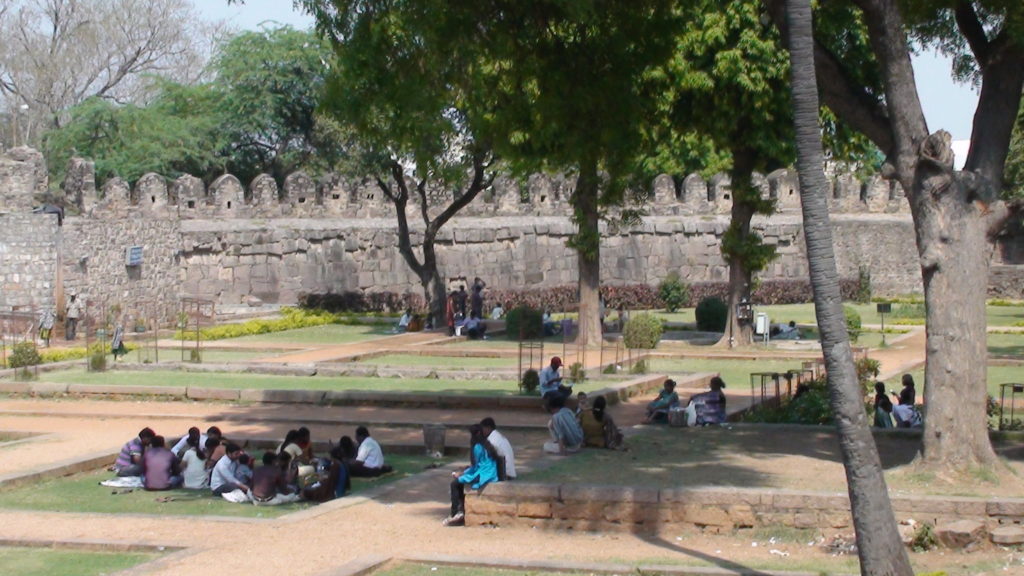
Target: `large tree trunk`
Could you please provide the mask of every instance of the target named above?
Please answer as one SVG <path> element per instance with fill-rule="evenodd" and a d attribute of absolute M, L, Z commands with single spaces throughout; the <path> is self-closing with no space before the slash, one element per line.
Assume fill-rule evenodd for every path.
<path fill-rule="evenodd" d="M 596 162 L 585 162 L 581 167 L 573 200 L 577 233 L 574 242 L 578 256 L 579 294 L 579 330 L 576 341 L 579 346 L 598 346 L 602 341 L 600 310 L 600 232 L 599 228 L 600 216 L 598 204 L 599 184 Z"/>
<path fill-rule="evenodd" d="M 898 532 L 879 458 L 863 404 L 863 390 L 858 382 L 843 313 L 839 279 L 835 261 L 826 195 L 827 183 L 823 170 L 823 159 L 818 114 L 819 108 L 813 54 L 813 39 L 810 0 L 787 0 L 787 8 L 799 180 L 809 267 L 822 348 L 829 380 L 830 402 L 836 420 L 842 456 L 847 479 L 862 575 L 912 575 L 913 571 Z"/>
<path fill-rule="evenodd" d="M 939 472 L 965 472 L 972 467 L 993 465 L 997 460 L 989 439 L 987 417 L 986 310 L 989 246 L 982 208 L 971 200 L 970 192 L 952 170 L 953 157 L 947 132 L 940 132 L 928 137 L 922 147 L 910 197 L 921 263 L 927 313 L 927 346 L 924 395 L 926 408 L 923 463 Z"/>
<path fill-rule="evenodd" d="M 446 286 L 435 264 L 431 271 L 424 270 L 424 276 L 421 276 L 421 283 L 423 287 L 426 305 L 431 321 L 430 325 L 435 329 L 445 325 Z"/>
<path fill-rule="evenodd" d="M 737 305 L 745 298 L 749 298 L 753 272 L 742 254 L 725 254 L 727 247 L 723 243 L 723 252 L 729 262 L 728 305 L 728 316 L 724 334 L 716 345 L 732 348 L 753 345 L 754 335 L 752 321 L 740 322 L 737 316 Z M 733 168 L 731 172 L 733 199 L 730 228 L 726 236 L 733 239 L 732 247 L 739 246 L 749 238 L 752 218 L 756 211 L 755 204 L 758 193 L 752 182 L 753 167 L 752 158 L 749 154 L 741 152 L 733 152 Z"/>

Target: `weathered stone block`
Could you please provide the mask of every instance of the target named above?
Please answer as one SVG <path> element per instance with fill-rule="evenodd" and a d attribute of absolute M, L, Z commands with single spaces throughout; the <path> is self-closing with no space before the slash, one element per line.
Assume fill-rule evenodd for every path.
<path fill-rule="evenodd" d="M 541 519 L 552 518 L 552 506 L 551 502 L 521 502 L 516 505 L 516 516 L 527 518 Z"/>
<path fill-rule="evenodd" d="M 992 530 L 990 534 L 990 538 L 993 543 L 1005 545 L 1017 545 L 1024 544 L 1024 527 L 1017 525 L 1007 525 L 998 527 Z"/>
<path fill-rule="evenodd" d="M 188 398 L 196 400 L 212 400 L 237 401 L 240 396 L 240 391 L 232 389 L 204 388 L 191 386 L 187 388 L 186 394 Z"/>
<path fill-rule="evenodd" d="M 985 537 L 985 526 L 980 522 L 972 520 L 959 520 L 938 525 L 935 530 L 935 534 L 942 545 L 951 549 L 962 549 L 983 542 Z"/>

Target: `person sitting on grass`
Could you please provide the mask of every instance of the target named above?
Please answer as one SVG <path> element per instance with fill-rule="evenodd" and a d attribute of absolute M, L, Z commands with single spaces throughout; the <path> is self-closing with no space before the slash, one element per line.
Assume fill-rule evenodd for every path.
<path fill-rule="evenodd" d="M 251 493 L 253 504 L 259 506 L 271 506 L 294 502 L 300 500 L 300 495 L 291 489 L 287 471 L 288 467 L 281 466 L 281 460 L 287 461 L 288 457 L 286 453 L 282 454 L 266 451 L 262 458 L 262 465 L 255 468 L 253 472 Z"/>
<path fill-rule="evenodd" d="M 189 446 L 189 440 L 193 435 L 198 437 L 198 447 L 205 447 L 209 438 L 214 438 L 219 442 L 223 436 L 221 430 L 216 426 L 210 426 L 207 430 L 205 434 L 200 433 L 199 427 L 191 427 L 186 435 L 181 437 L 171 450 L 181 459 Z"/>
<path fill-rule="evenodd" d="M 496 429 L 496 424 L 493 418 L 487 416 L 480 423 L 489 443 L 493 446 L 496 451 L 499 477 L 501 481 L 515 479 L 517 475 L 515 464 L 515 459 L 513 447 L 507 438 Z"/>
<path fill-rule="evenodd" d="M 358 450 L 355 459 L 347 462 L 348 470 L 352 477 L 376 477 L 392 471 L 392 467 L 385 465 L 384 457 L 379 443 L 371 437 L 366 426 L 361 426 L 356 429 L 356 441 L 358 445 Z"/>
<path fill-rule="evenodd" d="M 470 339 L 479 339 L 484 338 L 486 332 L 487 326 L 475 312 L 472 312 L 470 317 L 463 326 L 463 333 Z"/>
<path fill-rule="evenodd" d="M 316 474 L 316 480 L 302 490 L 302 497 L 307 500 L 320 503 L 326 502 L 344 495 L 347 489 L 350 489 L 350 481 L 344 463 L 334 458 L 319 458 L 313 463 Z"/>
<path fill-rule="evenodd" d="M 142 458 L 143 484 L 144 489 L 148 491 L 160 491 L 178 487 L 182 482 L 177 457 L 167 448 L 164 437 L 158 435 L 153 437 L 149 446 L 145 451 Z"/>
<path fill-rule="evenodd" d="M 565 398 L 556 395 L 547 400 L 547 409 L 552 416 L 549 422 L 548 427 L 552 439 L 543 445 L 544 452 L 563 455 L 570 453 L 577 452 L 582 446 L 584 439 L 583 432 L 573 412 L 565 407 Z"/>
<path fill-rule="evenodd" d="M 450 484 L 451 504 L 450 516 L 443 521 L 444 526 L 461 526 L 465 524 L 465 486 L 470 485 L 473 490 L 480 490 L 489 483 L 499 481 L 497 465 L 497 452 L 487 439 L 482 426 L 475 424 L 470 427 L 471 465 L 460 473 L 456 471 L 452 473 L 453 478 Z"/>
<path fill-rule="evenodd" d="M 208 456 L 205 462 L 207 470 L 210 471 L 216 466 L 217 462 L 224 457 L 226 448 L 225 449 L 225 444 L 221 439 L 213 438 L 212 437 L 207 439 L 205 446 L 205 452 Z"/>
<path fill-rule="evenodd" d="M 396 327 L 396 332 L 404 332 L 408 331 L 409 325 L 412 320 L 413 316 L 411 308 L 407 308 L 403 314 L 400 318 Z"/>
<path fill-rule="evenodd" d="M 183 488 L 188 489 L 197 490 L 209 488 L 209 480 L 210 472 L 206 465 L 206 461 L 207 457 L 205 452 L 199 444 L 199 436 L 187 438 L 188 448 L 184 453 L 181 459 L 181 470 L 183 478 Z"/>
<path fill-rule="evenodd" d="M 238 459 L 243 453 L 242 449 L 236 444 L 230 443 L 225 446 L 225 456 L 219 460 L 213 469 L 210 482 L 211 491 L 215 495 L 223 496 L 235 491 L 240 491 L 244 494 L 248 494 L 250 488 L 238 474 Z"/>
<path fill-rule="evenodd" d="M 156 435 L 154 431 L 150 428 L 146 427 L 140 431 L 138 436 L 127 442 L 122 448 L 114 464 L 113 469 L 119 477 L 140 476 L 143 474 L 143 456 L 146 449 Z"/>
<path fill-rule="evenodd" d="M 663 388 L 655 399 L 647 405 L 645 422 L 667 421 L 667 417 L 668 411 L 679 404 L 679 397 L 675 391 L 676 383 L 673 379 L 666 379 L 663 384 Z"/>
<path fill-rule="evenodd" d="M 585 446 L 612 449 L 621 447 L 623 440 L 623 436 L 610 415 L 605 413 L 607 402 L 605 396 L 599 396 L 594 400 L 592 409 L 581 411 L 580 422 L 585 437 Z"/>
<path fill-rule="evenodd" d="M 726 398 L 723 391 L 726 385 L 723 379 L 717 376 L 710 380 L 710 390 L 693 396 L 690 401 L 694 404 L 696 415 L 696 425 L 723 424 L 726 420 Z"/>
<path fill-rule="evenodd" d="M 893 422 L 892 418 L 893 406 L 891 401 L 886 394 L 884 382 L 876 382 L 875 387 L 876 395 L 874 401 L 874 427 L 881 428 L 893 428 Z"/>

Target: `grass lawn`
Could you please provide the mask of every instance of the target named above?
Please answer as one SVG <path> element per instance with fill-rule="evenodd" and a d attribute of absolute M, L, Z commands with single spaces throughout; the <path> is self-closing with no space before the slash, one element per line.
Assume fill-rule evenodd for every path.
<path fill-rule="evenodd" d="M 212 497 L 209 491 L 175 490 L 156 492 L 137 490 L 122 494 L 111 494 L 119 489 L 97 485 L 102 481 L 114 477 L 110 472 L 100 470 L 45 481 L 26 487 L 0 491 L 0 508 L 81 513 L 114 513 L 189 515 L 208 515 L 273 518 L 315 505 L 305 502 L 269 507 L 257 507 L 250 504 L 243 505 L 231 503 L 219 497 Z M 376 479 L 352 478 L 352 494 L 357 494 L 370 488 L 390 483 L 417 473 L 435 461 L 427 456 L 407 455 L 389 455 L 387 462 L 396 469 L 394 473 Z M 156 502 L 165 497 L 175 498 L 169 502 Z"/>
<path fill-rule="evenodd" d="M 198 386 L 212 388 L 248 389 L 307 390 L 348 390 L 472 394 L 518 394 L 518 384 L 512 380 L 453 380 L 430 378 L 323 377 L 279 376 L 251 374 L 217 373 L 192 373 L 177 371 L 113 371 L 101 373 L 88 373 L 80 369 L 40 374 L 42 381 L 70 384 L 175 386 Z"/>
<path fill-rule="evenodd" d="M 988 352 L 992 355 L 1005 356 L 1015 356 L 1024 357 L 1024 333 L 1012 334 L 1007 334 L 989 333 L 987 337 Z"/>
<path fill-rule="evenodd" d="M 745 425 L 734 425 L 729 427 L 689 428 L 650 427 L 627 440 L 628 451 L 585 450 L 523 479 L 531 482 L 614 485 L 659 488 L 717 486 L 722 487 L 773 488 L 845 493 L 847 488 L 835 431 L 832 427 Z M 969 485 L 949 485 L 936 482 L 926 482 L 901 468 L 913 460 L 920 448 L 920 436 L 882 433 L 875 436 L 890 491 L 897 493 L 934 494 L 1018 497 L 1024 493 L 1023 487 L 1014 475 L 1012 485 L 990 483 L 979 477 Z M 1020 462 L 1010 461 L 1018 475 L 1024 468 Z"/>
<path fill-rule="evenodd" d="M 286 331 L 227 339 L 216 341 L 220 343 L 260 343 L 271 344 L 276 343 L 321 345 L 330 345 L 350 343 L 373 339 L 394 334 L 392 325 L 346 325 L 330 324 Z"/>
<path fill-rule="evenodd" d="M 201 349 L 201 358 L 204 363 L 239 363 L 263 358 L 267 358 L 282 354 L 279 350 L 268 351 L 250 350 L 219 350 Z M 154 354 L 152 349 L 131 352 L 125 357 L 128 362 L 145 362 L 154 363 L 158 359 L 160 363 L 169 362 L 183 362 L 181 348 L 160 348 L 158 357 Z M 194 342 L 192 347 L 187 348 L 184 353 L 184 361 L 189 362 L 190 354 L 194 347 Z"/>
<path fill-rule="evenodd" d="M 155 559 L 158 555 L 141 553 L 116 553 L 43 548 L 0 547 L 0 563 L 4 574 L 23 576 L 93 576 L 123 571 L 145 562 Z"/>
<path fill-rule="evenodd" d="M 765 306 L 755 306 L 755 313 L 767 313 L 772 323 L 787 323 L 791 320 L 801 324 L 815 324 L 816 320 L 813 303 L 800 304 Z M 1012 326 L 1017 323 L 1024 321 L 1024 305 L 1014 306 L 990 306 L 986 307 L 987 322 L 989 326 Z M 859 312 L 864 324 L 881 324 L 881 318 L 876 311 L 876 303 L 863 304 L 847 303 Z M 664 320 L 674 322 L 695 322 L 694 308 L 686 308 L 673 313 L 668 313 L 664 311 L 651 311 Z M 894 326 L 900 319 L 895 318 L 891 313 L 885 317 L 887 327 Z M 893 303 L 894 309 L 902 305 Z"/>
<path fill-rule="evenodd" d="M 383 366 L 402 367 L 427 367 L 437 369 L 465 369 L 469 370 L 498 368 L 515 370 L 518 366 L 518 358 L 512 357 L 497 358 L 493 357 L 447 357 L 441 356 L 390 354 L 364 359 L 361 363 Z"/>
<path fill-rule="evenodd" d="M 802 366 L 800 360 L 774 361 L 763 361 L 720 359 L 655 359 L 650 364 L 650 373 L 665 373 L 671 376 L 686 372 L 719 372 L 729 388 L 743 389 L 750 386 L 750 374 L 754 372 L 784 372 L 790 369 L 798 369 Z"/>
<path fill-rule="evenodd" d="M 1000 385 L 1004 383 L 1024 383 L 1024 366 L 1007 366 L 989 365 L 987 370 L 988 380 L 988 394 L 994 397 L 998 400 L 1000 396 Z M 922 403 L 924 395 L 925 381 L 923 369 L 911 372 L 914 379 L 918 403 Z M 902 388 L 901 381 L 902 375 L 898 375 L 886 381 L 887 388 L 897 392 Z"/>

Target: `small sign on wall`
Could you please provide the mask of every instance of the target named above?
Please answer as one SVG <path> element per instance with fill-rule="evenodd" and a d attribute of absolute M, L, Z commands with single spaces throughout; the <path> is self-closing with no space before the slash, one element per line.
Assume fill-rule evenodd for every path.
<path fill-rule="evenodd" d="M 125 265 L 128 267 L 134 267 L 141 266 L 143 262 L 143 246 L 131 246 L 125 249 Z"/>

